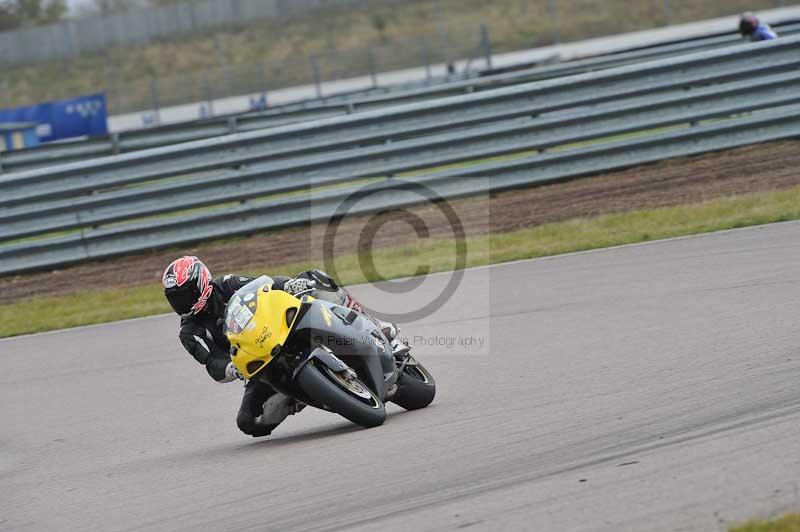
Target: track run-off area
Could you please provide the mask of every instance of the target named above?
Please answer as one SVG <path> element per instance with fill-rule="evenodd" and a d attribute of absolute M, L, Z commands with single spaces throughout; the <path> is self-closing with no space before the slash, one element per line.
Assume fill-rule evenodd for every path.
<path fill-rule="evenodd" d="M 443 530 L 724 530 L 731 523 L 800 506 L 800 223 L 786 223 L 469 270 L 443 309 L 404 328 L 419 358 L 437 378 L 438 396 L 428 409 L 407 413 L 392 405 L 385 425 L 365 431 L 334 415 L 310 409 L 290 418 L 267 439 L 250 439 L 237 431 L 234 420 L 242 390 L 240 384 L 216 385 L 178 344 L 176 316 L 161 316 L 0 341 L 0 531 L 46 531 Z M 450 274 L 431 275 L 425 289 L 390 298 L 392 310 L 420 306 L 420 299 L 446 284 Z M 374 286 L 353 289 L 367 304 L 389 299 Z"/>

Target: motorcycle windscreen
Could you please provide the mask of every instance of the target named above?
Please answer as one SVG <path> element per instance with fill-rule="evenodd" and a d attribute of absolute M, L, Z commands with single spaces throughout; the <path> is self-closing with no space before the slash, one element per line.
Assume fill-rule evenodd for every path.
<path fill-rule="evenodd" d="M 253 280 L 236 291 L 227 304 L 223 322 L 223 326 L 224 334 L 229 337 L 233 334 L 240 334 L 250 323 L 257 308 L 257 293 L 265 288 L 269 291 L 274 283 L 273 279 L 265 275 Z"/>
<path fill-rule="evenodd" d="M 235 365 L 245 378 L 250 378 L 263 369 L 272 359 L 275 348 L 285 343 L 291 331 L 301 303 L 296 297 L 279 290 L 271 290 L 270 286 L 264 285 L 251 296 L 245 293 L 241 298 L 238 293 L 229 303 L 226 313 L 226 333 L 232 346 L 231 357 Z"/>

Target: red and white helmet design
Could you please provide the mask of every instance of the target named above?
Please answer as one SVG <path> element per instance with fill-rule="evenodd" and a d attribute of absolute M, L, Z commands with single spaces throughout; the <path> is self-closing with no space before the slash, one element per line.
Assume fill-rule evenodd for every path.
<path fill-rule="evenodd" d="M 204 263 L 194 256 L 184 256 L 172 262 L 166 269 L 163 275 L 162 280 L 165 295 L 173 309 L 179 314 L 198 314 L 207 307 L 208 300 L 213 290 L 211 273 Z"/>

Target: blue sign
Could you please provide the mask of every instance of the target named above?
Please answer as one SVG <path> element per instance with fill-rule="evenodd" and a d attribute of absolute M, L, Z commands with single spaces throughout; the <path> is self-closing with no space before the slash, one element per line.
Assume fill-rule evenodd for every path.
<path fill-rule="evenodd" d="M 85 136 L 100 136 L 108 133 L 106 104 L 104 94 L 95 94 L 66 100 L 44 103 L 32 106 L 4 110 L 0 110 L 0 123 L 9 123 L 32 122 L 37 124 L 37 134 L 42 142 Z"/>

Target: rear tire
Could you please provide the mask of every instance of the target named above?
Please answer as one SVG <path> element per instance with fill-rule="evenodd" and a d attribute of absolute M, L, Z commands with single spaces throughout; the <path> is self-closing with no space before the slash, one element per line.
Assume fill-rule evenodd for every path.
<path fill-rule="evenodd" d="M 415 361 L 414 364 L 407 365 L 397 381 L 398 389 L 391 401 L 407 410 L 414 410 L 427 407 L 434 399 L 436 391 L 436 385 L 433 376 L 422 365 Z"/>
<path fill-rule="evenodd" d="M 327 409 L 344 417 L 350 421 L 363 427 L 369 428 L 381 425 L 386 419 L 385 405 L 368 387 L 358 379 L 351 386 L 360 391 L 360 395 L 344 384 L 334 371 L 323 364 L 312 360 L 305 365 L 297 376 L 296 381 L 302 390 L 313 400 Z"/>

